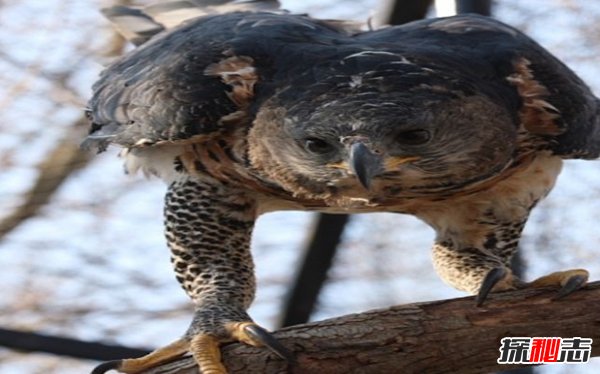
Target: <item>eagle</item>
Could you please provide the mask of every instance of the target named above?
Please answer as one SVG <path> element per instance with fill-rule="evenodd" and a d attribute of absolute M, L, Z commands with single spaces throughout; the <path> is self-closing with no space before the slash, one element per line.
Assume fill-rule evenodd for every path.
<path fill-rule="evenodd" d="M 107 67 L 94 85 L 87 113 L 92 126 L 83 146 L 101 151 L 113 144 L 121 147 L 127 171 L 157 176 L 168 184 L 164 210 L 165 232 L 177 280 L 196 306 L 192 323 L 180 339 L 141 358 L 112 361 L 98 365 L 93 374 L 114 370 L 135 374 L 188 353 L 194 357 L 203 373 L 227 373 L 220 359 L 220 344 L 235 341 L 265 347 L 292 363 L 294 355 L 263 328 L 253 322 L 247 311 L 255 295 L 255 280 L 250 244 L 254 222 L 264 213 L 281 210 L 298 210 L 334 213 L 392 212 L 415 215 L 437 231 L 432 253 L 435 270 L 445 282 L 474 295 L 479 306 L 490 292 L 555 285 L 561 298 L 586 284 L 589 272 L 582 269 L 561 270 L 528 283 L 511 272 L 510 263 L 530 211 L 552 190 L 564 159 L 594 159 L 600 157 L 600 101 L 573 71 L 534 41 L 511 26 L 486 17 L 470 15 L 422 20 L 399 26 L 364 31 L 351 22 L 324 20 L 277 10 L 275 1 L 182 8 L 179 0 L 144 9 L 117 7 L 104 12 L 139 46 Z"/>

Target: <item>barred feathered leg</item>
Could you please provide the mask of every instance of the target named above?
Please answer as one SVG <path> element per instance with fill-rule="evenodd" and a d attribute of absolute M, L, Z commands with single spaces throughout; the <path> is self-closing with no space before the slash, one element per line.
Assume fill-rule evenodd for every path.
<path fill-rule="evenodd" d="M 211 184 L 189 177 L 173 183 L 169 188 L 165 203 L 165 215 L 166 237 L 172 253 L 172 260 L 177 278 L 195 304 L 195 316 L 184 338 L 141 358 L 111 362 L 99 366 L 93 373 L 97 374 L 113 369 L 126 373 L 138 373 L 188 353 L 192 354 L 203 374 L 223 374 L 227 371 L 221 362 L 220 345 L 227 342 L 237 341 L 256 346 L 266 346 L 283 359 L 292 360 L 292 355 L 266 330 L 253 323 L 246 311 L 254 297 L 255 287 L 253 263 L 249 250 L 250 238 L 256 214 L 254 202 L 241 191 Z"/>

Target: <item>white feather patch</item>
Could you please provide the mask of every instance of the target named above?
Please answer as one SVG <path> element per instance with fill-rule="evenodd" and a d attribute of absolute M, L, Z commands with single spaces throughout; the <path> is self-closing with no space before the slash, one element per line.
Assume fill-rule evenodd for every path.
<path fill-rule="evenodd" d="M 146 177 L 155 176 L 169 184 L 181 178 L 183 173 L 177 171 L 175 161 L 177 156 L 181 155 L 183 150 L 182 146 L 178 145 L 157 145 L 152 147 L 138 148 L 127 148 L 121 151 L 120 155 L 124 160 L 124 167 L 126 172 L 132 174 L 141 171 Z"/>

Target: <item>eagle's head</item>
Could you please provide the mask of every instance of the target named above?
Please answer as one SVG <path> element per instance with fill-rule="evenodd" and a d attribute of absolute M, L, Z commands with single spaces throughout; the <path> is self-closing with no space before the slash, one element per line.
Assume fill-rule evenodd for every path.
<path fill-rule="evenodd" d="M 284 92 L 263 107 L 257 116 L 249 137 L 249 152 L 251 161 L 257 168 L 266 172 L 265 176 L 296 196 L 307 198 L 337 201 L 335 197 L 360 198 L 374 201 L 455 191 L 498 175 L 510 164 L 516 154 L 517 119 L 503 106 L 482 94 L 460 92 L 442 85 L 434 86 L 425 84 L 395 85 L 393 80 L 355 75 L 348 78 L 345 85 L 339 82 L 313 90 L 291 89 L 296 95 Z"/>

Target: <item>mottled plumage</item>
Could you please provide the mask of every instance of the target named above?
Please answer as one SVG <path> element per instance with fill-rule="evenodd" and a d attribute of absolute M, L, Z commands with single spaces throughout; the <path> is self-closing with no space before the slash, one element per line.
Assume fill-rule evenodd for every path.
<path fill-rule="evenodd" d="M 528 284 L 512 275 L 509 265 L 530 210 L 552 189 L 563 159 L 600 157 L 600 104 L 585 84 L 560 61 L 519 31 L 492 19 L 472 15 L 422 21 L 361 33 L 348 24 L 283 13 L 237 12 L 194 19 L 177 28 L 160 33 L 107 68 L 96 85 L 89 104 L 92 129 L 84 145 L 104 150 L 109 143 L 123 146 L 127 169 L 156 175 L 169 183 L 165 211 L 166 234 L 177 278 L 196 305 L 196 317 L 184 339 L 144 361 L 128 360 L 102 367 L 132 372 L 190 350 L 206 372 L 223 373 L 214 347 L 223 341 L 238 340 L 257 345 L 266 344 L 282 357 L 288 354 L 245 314 L 254 296 L 255 283 L 249 246 L 253 223 L 262 212 L 292 209 L 345 213 L 389 211 L 416 215 L 438 232 L 433 249 L 435 269 L 445 281 L 459 289 L 478 294 L 480 304 L 488 292 L 540 285 L 562 286 L 561 295 L 571 292 L 587 280 L 587 271 L 578 270 L 556 273 Z"/>

